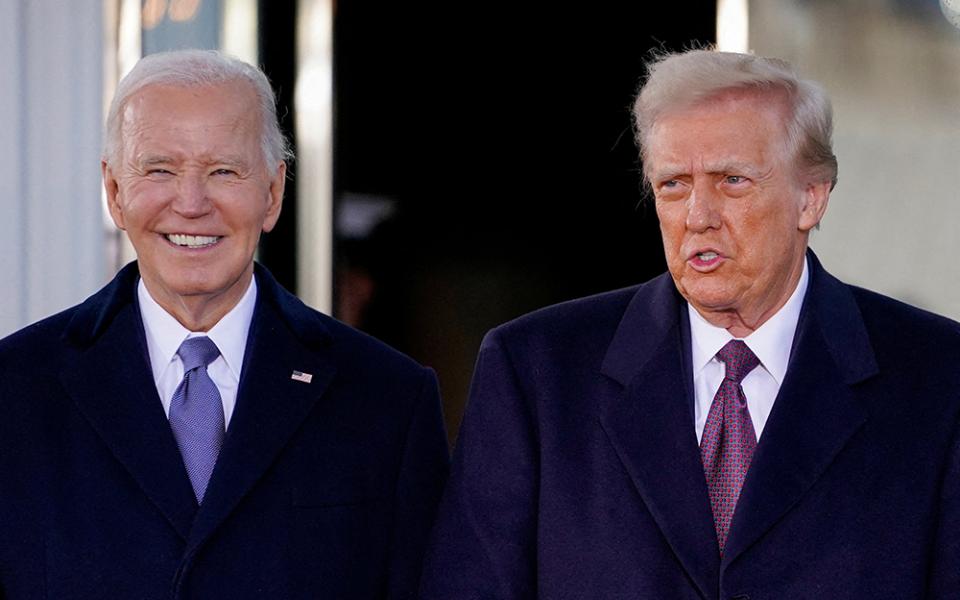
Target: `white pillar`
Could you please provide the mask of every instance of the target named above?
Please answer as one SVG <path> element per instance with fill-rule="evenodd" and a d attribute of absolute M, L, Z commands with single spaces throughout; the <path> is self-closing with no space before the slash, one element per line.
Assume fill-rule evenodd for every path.
<path fill-rule="evenodd" d="M 297 157 L 296 161 L 298 225 L 298 295 L 306 304 L 332 315 L 333 243 L 332 129 L 333 125 L 333 2 L 329 0 L 298 0 L 298 38 L 297 56 L 298 70 L 295 102 L 297 118 Z"/>
<path fill-rule="evenodd" d="M 99 159 L 102 104 L 103 34 L 103 0 L 6 0 L 0 3 L 0 133 L 0 282 L 0 336 L 82 300 L 106 280 L 103 219 L 100 201 Z"/>

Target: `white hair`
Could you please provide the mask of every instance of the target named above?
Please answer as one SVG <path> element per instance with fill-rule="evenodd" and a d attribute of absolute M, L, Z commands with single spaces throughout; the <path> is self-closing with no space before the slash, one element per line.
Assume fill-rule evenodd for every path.
<path fill-rule="evenodd" d="M 270 168 L 293 157 L 289 144 L 279 127 L 274 93 L 267 77 L 260 69 L 238 59 L 210 50 L 198 50 L 192 49 L 151 54 L 141 59 L 119 83 L 107 115 L 103 149 L 103 160 L 112 165 L 117 163 L 122 153 L 122 115 L 128 100 L 138 92 L 151 85 L 167 85 L 187 87 L 209 86 L 238 81 L 250 84 L 256 96 L 260 114 L 261 132 L 261 151 L 266 165 Z"/>
<path fill-rule="evenodd" d="M 830 101 L 822 87 L 813 81 L 800 79 L 789 63 L 780 59 L 711 50 L 697 49 L 660 55 L 647 64 L 648 77 L 639 92 L 633 106 L 635 133 L 644 163 L 644 178 L 649 177 L 646 158 L 649 151 L 649 136 L 657 120 L 666 113 L 687 109 L 732 90 L 756 90 L 761 93 L 776 90 L 785 92 L 790 113 L 785 143 L 798 165 L 819 181 L 829 181 L 835 186 L 837 179 L 837 160 L 832 149 L 832 109 Z"/>

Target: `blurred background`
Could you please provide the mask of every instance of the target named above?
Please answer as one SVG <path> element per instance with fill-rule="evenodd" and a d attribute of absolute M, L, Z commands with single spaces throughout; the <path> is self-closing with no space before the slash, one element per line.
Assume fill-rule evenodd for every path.
<path fill-rule="evenodd" d="M 840 179 L 822 228 L 811 242 L 828 269 L 842 278 L 960 319 L 960 279 L 952 259 L 960 254 L 960 167 L 960 0 L 709 0 L 680 3 L 630 2 L 564 6 L 545 2 L 477 3 L 369 0 L 4 0 L 0 5 L 0 217 L 0 336 L 71 305 L 100 288 L 133 254 L 104 212 L 99 177 L 101 122 L 117 81 L 144 54 L 184 47 L 219 48 L 263 67 L 277 88 L 283 124 L 297 152 L 279 226 L 262 243 L 258 258 L 307 303 L 388 342 L 439 372 L 451 441 L 456 435 L 479 342 L 489 328 L 540 306 L 643 281 L 665 270 L 656 217 L 641 188 L 637 153 L 630 130 L 629 107 L 651 52 L 707 45 L 785 58 L 825 86 L 834 100 Z"/>

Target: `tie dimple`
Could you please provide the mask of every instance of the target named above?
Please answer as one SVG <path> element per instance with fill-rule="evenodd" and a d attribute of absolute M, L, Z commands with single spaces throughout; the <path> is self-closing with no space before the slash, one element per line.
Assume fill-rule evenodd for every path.
<path fill-rule="evenodd" d="M 207 337 L 193 337 L 184 341 L 177 352 L 184 364 L 184 377 L 175 391 L 171 401 L 169 421 L 198 502 L 202 501 L 222 444 L 224 433 L 224 417 L 221 397 L 218 389 L 207 373 L 206 367 L 221 354 L 214 342 Z"/>
<path fill-rule="evenodd" d="M 717 357 L 725 366 L 725 373 L 724 377 L 731 380 L 736 383 L 740 383 L 750 372 L 760 364 L 758 357 L 754 354 L 744 342 L 740 340 L 731 340 L 717 353 Z"/>
<path fill-rule="evenodd" d="M 701 453 L 721 556 L 723 554 L 734 512 L 752 457 L 757 441 L 741 382 L 761 362 L 741 340 L 731 340 L 717 353 L 717 357 L 725 366 L 725 376 L 717 391 L 709 411 L 701 442 Z"/>
<path fill-rule="evenodd" d="M 201 366 L 207 366 L 219 356 L 220 352 L 215 343 L 208 337 L 193 337 L 184 341 L 176 352 L 183 362 L 185 373 L 193 370 Z"/>

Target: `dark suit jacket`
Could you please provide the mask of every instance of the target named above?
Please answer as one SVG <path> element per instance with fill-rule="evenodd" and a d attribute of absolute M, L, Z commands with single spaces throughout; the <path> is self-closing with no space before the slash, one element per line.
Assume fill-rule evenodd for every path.
<path fill-rule="evenodd" d="M 423 551 L 446 474 L 448 457 L 434 374 L 380 343 L 306 307 L 257 267 L 258 293 L 235 410 L 203 504 L 198 509 L 150 371 L 135 290 L 137 267 L 133 263 L 85 303 L 31 326 L 0 342 L 0 580 L 4 597 L 12 599 L 327 598 L 405 598 L 416 593 Z M 294 370 L 312 374 L 310 384 L 290 379 Z"/>
<path fill-rule="evenodd" d="M 760 440 L 738 504 L 723 559 L 719 553 L 694 426 L 688 324 L 681 299 L 667 274 L 637 287 L 547 308 L 491 331 L 482 346 L 472 391 L 425 569 L 422 598 L 679 599 L 750 598 L 754 600 L 960 598 L 960 325 L 881 296 L 843 284 L 825 272 L 811 253 L 811 276 L 786 377 Z"/>

